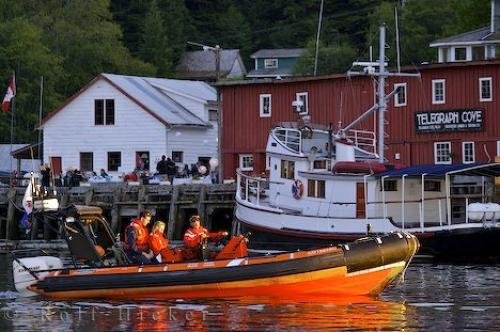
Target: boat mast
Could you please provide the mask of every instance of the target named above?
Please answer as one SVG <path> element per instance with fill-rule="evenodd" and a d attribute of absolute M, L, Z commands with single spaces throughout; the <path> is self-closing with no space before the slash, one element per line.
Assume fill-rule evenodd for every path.
<path fill-rule="evenodd" d="M 398 93 L 398 89 L 394 89 L 391 93 L 385 95 L 385 79 L 390 76 L 405 77 L 420 77 L 420 73 L 391 73 L 386 70 L 387 65 L 385 61 L 386 28 L 384 23 L 380 26 L 379 49 L 379 57 L 378 62 L 353 62 L 353 66 L 359 66 L 364 67 L 362 71 L 348 71 L 346 75 L 351 76 L 367 75 L 377 77 L 378 77 L 377 98 L 377 103 L 348 125 L 339 131 L 340 136 L 344 136 L 347 131 L 355 126 L 369 115 L 375 111 L 378 111 L 377 142 L 377 147 L 380 163 L 385 162 L 384 152 L 385 144 L 385 132 L 384 128 L 385 124 L 385 113 L 387 109 L 387 101 L 394 95 Z M 378 66 L 379 68 L 378 73 L 374 68 Z"/>

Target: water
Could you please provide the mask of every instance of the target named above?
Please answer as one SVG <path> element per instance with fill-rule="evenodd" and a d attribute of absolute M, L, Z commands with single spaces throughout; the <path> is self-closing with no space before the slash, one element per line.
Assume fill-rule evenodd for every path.
<path fill-rule="evenodd" d="M 13 289 L 9 256 L 0 256 L 0 331 L 30 331 L 34 330 L 53 331 L 85 330 L 90 331 L 157 331 L 174 330 L 207 331 L 225 330 L 274 331 L 278 330 L 295 331 L 348 330 L 352 331 L 381 330 L 387 331 L 402 330 L 410 331 L 417 330 L 444 331 L 471 330 L 478 331 L 500 330 L 500 265 L 471 265 L 411 264 L 407 271 L 405 282 L 387 289 L 376 299 L 363 297 L 325 300 L 278 300 L 272 301 L 263 299 L 178 301 L 159 302 L 155 301 L 102 301 L 92 300 L 70 301 L 47 301 L 39 299 L 19 298 Z"/>

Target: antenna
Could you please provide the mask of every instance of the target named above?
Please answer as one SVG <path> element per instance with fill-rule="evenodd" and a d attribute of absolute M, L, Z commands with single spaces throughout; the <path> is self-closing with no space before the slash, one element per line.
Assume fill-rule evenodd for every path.
<path fill-rule="evenodd" d="M 395 13 L 395 31 L 396 43 L 397 61 L 397 71 L 399 74 L 401 70 L 400 65 L 400 53 L 399 36 L 398 19 L 398 15 L 397 8 L 395 5 L 394 9 Z"/>

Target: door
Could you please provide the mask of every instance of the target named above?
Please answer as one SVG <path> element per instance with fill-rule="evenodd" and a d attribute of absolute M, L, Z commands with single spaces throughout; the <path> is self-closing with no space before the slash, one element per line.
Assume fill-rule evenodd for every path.
<path fill-rule="evenodd" d="M 61 186 L 62 184 L 62 176 L 61 178 L 62 170 L 62 158 L 60 157 L 50 157 L 50 164 L 49 166 L 51 170 L 51 177 L 54 181 L 52 183 L 56 186 Z"/>
<path fill-rule="evenodd" d="M 366 216 L 365 196 L 364 183 L 357 183 L 356 186 L 356 218 L 365 218 Z"/>

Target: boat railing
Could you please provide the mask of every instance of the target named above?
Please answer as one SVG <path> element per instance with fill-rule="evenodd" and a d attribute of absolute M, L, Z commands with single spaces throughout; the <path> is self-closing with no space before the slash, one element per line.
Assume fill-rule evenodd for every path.
<path fill-rule="evenodd" d="M 262 199 L 267 198 L 269 187 L 270 182 L 268 176 L 256 176 L 248 175 L 244 173 L 239 169 L 236 170 L 237 176 L 237 187 L 236 192 L 240 199 L 256 205 L 260 205 Z"/>
<path fill-rule="evenodd" d="M 372 153 L 376 152 L 376 146 L 377 142 L 375 133 L 373 131 L 353 129 L 349 129 L 347 132 L 346 138 L 350 140 L 358 147 L 366 151 L 372 152 Z"/>

